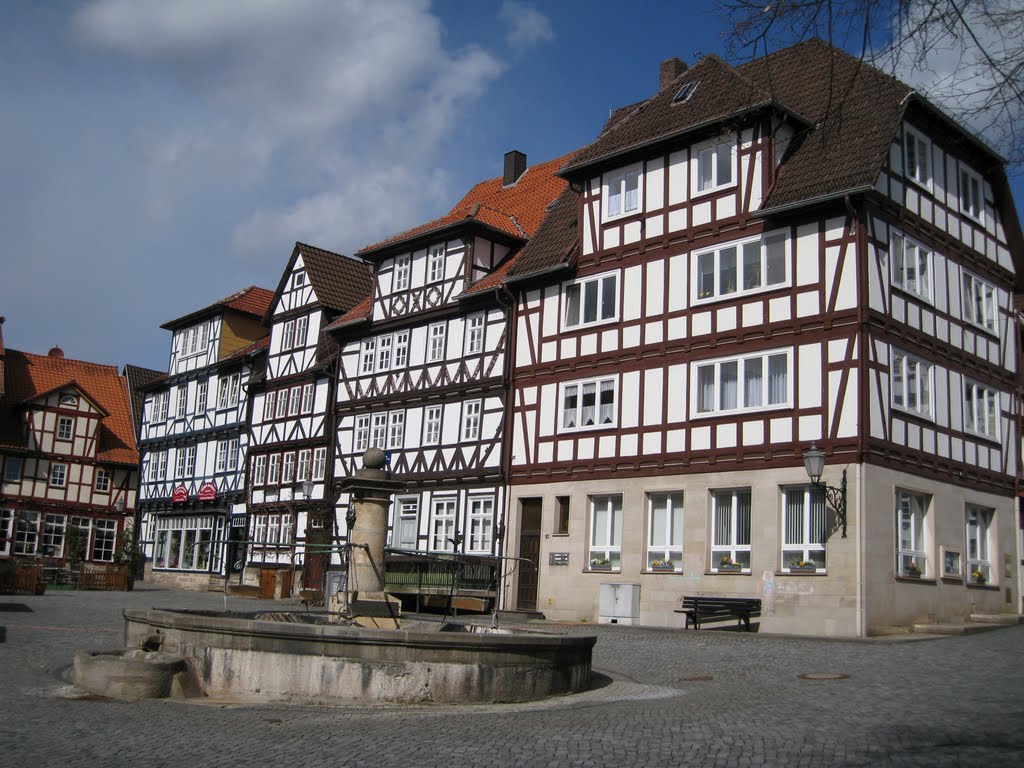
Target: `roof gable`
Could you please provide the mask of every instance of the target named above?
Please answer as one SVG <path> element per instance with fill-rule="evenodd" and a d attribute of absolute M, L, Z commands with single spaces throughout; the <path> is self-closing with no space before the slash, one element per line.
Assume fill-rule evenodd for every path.
<path fill-rule="evenodd" d="M 263 321 L 265 325 L 270 326 L 274 310 L 288 286 L 296 264 L 301 259 L 309 284 L 316 298 L 316 303 L 333 315 L 345 312 L 365 298 L 372 290 L 372 266 L 366 262 L 297 241 Z"/>
<path fill-rule="evenodd" d="M 226 311 L 231 311 L 257 318 L 263 318 L 274 296 L 270 290 L 255 286 L 250 286 L 231 295 L 214 302 L 206 307 L 165 323 L 159 326 L 164 329 L 173 331 L 193 324 Z"/>

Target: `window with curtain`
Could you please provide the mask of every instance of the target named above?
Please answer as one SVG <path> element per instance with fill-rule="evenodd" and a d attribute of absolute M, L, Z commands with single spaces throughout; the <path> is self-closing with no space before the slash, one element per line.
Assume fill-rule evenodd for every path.
<path fill-rule="evenodd" d="M 789 372 L 791 365 L 791 352 L 786 349 L 735 358 L 723 359 L 695 364 L 694 403 L 696 415 L 719 413 L 748 409 L 784 407 L 790 405 L 792 396 Z"/>
<path fill-rule="evenodd" d="M 712 491 L 712 538 L 710 570 L 714 572 L 738 570 L 749 572 L 751 551 L 751 489 Z"/>
<path fill-rule="evenodd" d="M 648 494 L 648 525 L 646 566 L 650 569 L 659 569 L 681 571 L 683 550 L 683 495 L 681 491 L 673 492 Z"/>
<path fill-rule="evenodd" d="M 621 561 L 622 495 L 605 495 L 603 496 L 593 496 L 589 498 L 591 529 L 589 543 L 588 561 L 592 567 L 620 569 Z"/>
<path fill-rule="evenodd" d="M 562 385 L 561 400 L 561 431 L 602 428 L 614 426 L 617 420 L 616 401 L 616 381 L 612 378 L 566 383 Z"/>
<path fill-rule="evenodd" d="M 787 489 L 783 492 L 783 518 L 782 571 L 815 569 L 822 571 L 826 568 L 826 554 L 825 545 L 827 534 L 827 516 L 824 496 L 820 489 L 810 486 Z"/>
<path fill-rule="evenodd" d="M 897 565 L 899 574 L 906 576 L 921 576 L 927 574 L 927 561 L 925 527 L 927 511 L 930 499 L 927 495 L 904 491 L 897 491 L 896 498 L 898 533 Z"/>

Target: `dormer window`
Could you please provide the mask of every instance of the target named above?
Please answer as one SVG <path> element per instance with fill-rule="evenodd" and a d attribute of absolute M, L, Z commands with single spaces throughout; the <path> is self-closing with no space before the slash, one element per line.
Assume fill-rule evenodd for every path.
<path fill-rule="evenodd" d="M 62 417 L 64 416 L 58 418 L 57 433 L 57 440 L 71 440 L 73 432 L 73 419 L 69 417 Z"/>
<path fill-rule="evenodd" d="M 292 289 L 296 289 L 300 288 L 306 284 L 306 272 L 303 270 L 299 270 L 292 274 Z"/>
<path fill-rule="evenodd" d="M 697 86 L 697 82 L 689 82 L 682 85 L 673 98 L 673 103 L 679 103 L 684 102 L 690 98 Z"/>
<path fill-rule="evenodd" d="M 445 255 L 445 245 L 435 245 L 430 248 L 428 258 L 428 282 L 440 282 L 444 277 Z"/>
<path fill-rule="evenodd" d="M 76 394 L 72 393 L 61 393 L 59 401 L 60 405 L 65 406 L 78 406 L 78 398 Z"/>
<path fill-rule="evenodd" d="M 633 213 L 640 210 L 642 206 L 641 166 L 637 165 L 605 176 L 604 196 L 605 200 L 604 209 L 604 219 L 609 219 Z"/>
<path fill-rule="evenodd" d="M 980 223 L 983 223 L 984 208 L 983 189 L 981 177 L 969 168 L 960 165 L 960 208 L 962 213 Z"/>
<path fill-rule="evenodd" d="M 931 189 L 931 142 L 921 133 L 909 126 L 904 127 L 904 150 L 905 174 L 907 178 L 928 189 Z"/>
<path fill-rule="evenodd" d="M 394 291 L 400 291 L 405 290 L 409 288 L 410 266 L 410 258 L 409 254 L 403 254 L 395 258 L 394 277 Z"/>
<path fill-rule="evenodd" d="M 696 159 L 696 188 L 698 193 L 709 192 L 735 184 L 735 140 L 720 140 L 694 148 L 694 152 Z"/>

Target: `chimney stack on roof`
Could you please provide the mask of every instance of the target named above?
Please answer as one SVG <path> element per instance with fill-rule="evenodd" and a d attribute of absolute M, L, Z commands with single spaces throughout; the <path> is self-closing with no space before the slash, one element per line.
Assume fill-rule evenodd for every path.
<path fill-rule="evenodd" d="M 55 346 L 48 351 L 48 357 L 55 358 L 64 358 L 64 352 L 59 346 Z"/>
<path fill-rule="evenodd" d="M 523 153 L 517 150 L 506 152 L 504 158 L 504 163 L 503 186 L 507 187 L 516 183 L 526 170 L 527 156 Z"/>
<path fill-rule="evenodd" d="M 659 91 L 663 89 L 688 69 L 688 65 L 677 57 L 672 57 L 661 62 L 659 76 Z"/>

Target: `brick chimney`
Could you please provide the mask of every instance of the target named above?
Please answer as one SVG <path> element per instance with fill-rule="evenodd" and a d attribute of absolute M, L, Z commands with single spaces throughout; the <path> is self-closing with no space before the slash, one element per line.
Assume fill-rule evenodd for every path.
<path fill-rule="evenodd" d="M 526 170 L 527 156 L 523 153 L 517 150 L 506 152 L 504 158 L 504 163 L 503 186 L 510 186 L 516 183 Z"/>
<path fill-rule="evenodd" d="M 684 72 L 688 69 L 688 65 L 677 57 L 672 57 L 661 62 L 659 76 L 659 91 L 663 89 Z"/>

